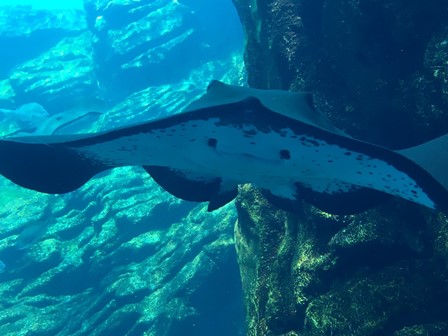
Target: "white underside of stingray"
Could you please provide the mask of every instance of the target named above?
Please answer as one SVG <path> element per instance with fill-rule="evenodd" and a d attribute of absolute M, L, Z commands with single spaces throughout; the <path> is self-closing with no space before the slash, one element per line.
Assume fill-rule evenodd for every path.
<path fill-rule="evenodd" d="M 440 148 L 444 148 L 448 140 L 444 137 L 421 146 L 398 152 L 353 139 L 335 128 L 323 115 L 312 109 L 308 95 L 279 91 L 267 91 L 228 86 L 219 82 L 213 82 L 207 94 L 191 105 L 185 113 L 159 120 L 94 135 L 16 138 L 0 140 L 0 154 L 7 159 L 0 163 L 0 173 L 20 185 L 43 192 L 58 193 L 74 190 L 100 171 L 110 168 L 133 165 L 143 166 L 160 185 L 173 194 L 184 199 L 198 201 L 210 201 L 210 211 L 234 199 L 238 184 L 251 183 L 268 192 L 275 203 L 282 207 L 284 201 L 296 201 L 303 199 L 327 211 L 338 213 L 351 213 L 367 209 L 375 205 L 373 196 L 388 194 L 432 208 L 445 208 L 448 182 L 443 172 L 448 163 L 440 159 Z M 426 167 L 422 160 L 422 151 L 434 165 Z M 39 155 L 47 157 L 47 162 L 39 163 Z"/>
<path fill-rule="evenodd" d="M 218 126 L 219 120 L 213 120 L 186 122 L 180 127 L 172 127 L 155 131 L 144 136 L 138 134 L 113 141 L 86 147 L 80 150 L 84 156 L 96 160 L 101 160 L 105 157 L 111 159 L 107 163 L 113 166 L 124 166 L 132 162 L 136 165 L 146 166 L 151 165 L 169 167 L 183 173 L 190 179 L 199 181 L 210 180 L 220 176 L 223 186 L 233 187 L 243 183 L 252 183 L 258 187 L 269 190 L 275 195 L 293 200 L 298 197 L 295 183 L 300 183 L 318 192 L 331 194 L 335 194 L 358 187 L 365 187 L 403 198 L 435 209 L 435 204 L 413 179 L 386 162 L 312 137 L 305 137 L 299 141 L 299 136 L 287 128 L 281 130 L 283 136 L 276 132 L 262 133 L 249 126 L 243 130 L 254 133 L 250 138 L 244 137 L 240 129 L 228 126 Z M 211 128 L 214 130 L 212 138 L 217 140 L 216 147 L 208 146 Z M 288 151 L 289 159 L 281 158 L 281 151 Z M 137 148 L 130 152 L 129 148 Z"/>

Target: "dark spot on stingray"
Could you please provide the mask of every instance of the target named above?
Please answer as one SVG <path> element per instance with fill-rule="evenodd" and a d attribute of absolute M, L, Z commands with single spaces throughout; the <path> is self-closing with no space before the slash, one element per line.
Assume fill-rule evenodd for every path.
<path fill-rule="evenodd" d="M 389 174 L 385 175 L 388 177 L 391 177 L 391 175 Z"/>
<path fill-rule="evenodd" d="M 331 160 L 326 161 L 329 163 L 333 163 L 335 161 Z"/>
<path fill-rule="evenodd" d="M 369 175 L 373 175 L 373 172 L 369 172 L 368 171 Z"/>
<path fill-rule="evenodd" d="M 195 142 L 196 140 L 196 138 L 193 138 L 188 141 L 192 142 Z"/>
<path fill-rule="evenodd" d="M 357 171 L 356 173 L 361 175 L 362 173 L 363 172 Z"/>
<path fill-rule="evenodd" d="M 209 138 L 208 141 L 208 145 L 213 148 L 216 148 L 217 144 L 217 139 L 213 138 Z"/>
<path fill-rule="evenodd" d="M 291 157 L 290 152 L 288 150 L 284 149 L 283 149 L 281 150 L 280 151 L 280 159 L 287 160 L 289 160 Z"/>
<path fill-rule="evenodd" d="M 256 142 L 252 141 L 253 142 L 249 142 L 251 143 L 249 144 L 256 145 Z"/>
<path fill-rule="evenodd" d="M 349 156 L 353 154 L 350 152 L 345 152 L 344 155 Z"/>
<path fill-rule="evenodd" d="M 167 131 L 164 129 L 160 129 L 160 133 L 165 133 Z"/>
<path fill-rule="evenodd" d="M 160 139 L 162 137 L 160 136 L 156 136 L 157 139 Z"/>

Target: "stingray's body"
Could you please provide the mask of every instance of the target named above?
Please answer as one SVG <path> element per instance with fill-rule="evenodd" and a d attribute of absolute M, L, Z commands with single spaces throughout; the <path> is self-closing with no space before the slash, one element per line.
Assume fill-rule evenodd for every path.
<path fill-rule="evenodd" d="M 207 93 L 188 107 L 183 113 L 158 120 L 97 134 L 86 135 L 9 138 L 0 141 L 0 173 L 21 186 L 47 193 L 65 193 L 78 188 L 99 172 L 114 167 L 139 165 L 144 167 L 153 178 L 167 191 L 184 200 L 209 202 L 209 210 L 213 210 L 231 201 L 237 194 L 237 185 L 244 183 L 252 183 L 263 190 L 268 198 L 278 206 L 290 210 L 298 200 L 302 199 L 326 211 L 341 214 L 355 213 L 372 207 L 389 194 L 432 208 L 448 209 L 448 179 L 445 173 L 448 168 L 448 159 L 444 155 L 448 137 L 442 137 L 423 145 L 398 152 L 354 139 L 335 128 L 324 115 L 314 109 L 309 95 L 282 91 L 254 89 L 230 86 L 214 81 L 210 85 Z"/>

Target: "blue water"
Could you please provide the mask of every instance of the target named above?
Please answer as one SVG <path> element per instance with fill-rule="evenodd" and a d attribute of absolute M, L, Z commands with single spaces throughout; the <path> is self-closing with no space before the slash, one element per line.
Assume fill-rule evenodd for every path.
<path fill-rule="evenodd" d="M 1 296 L 0 335 L 16 335 L 20 332 L 47 335 L 136 335 L 147 334 L 171 336 L 242 335 L 244 330 L 244 313 L 239 272 L 232 240 L 235 217 L 233 205 L 216 215 L 207 214 L 201 204 L 181 202 L 162 190 L 141 170 L 124 168 L 103 174 L 79 190 L 63 195 L 46 195 L 19 188 L 0 176 L 0 290 Z M 2 48 L 0 67 L 0 136 L 33 134 L 92 133 L 181 112 L 191 101 L 203 94 L 209 82 L 214 78 L 232 84 L 244 84 L 243 50 L 243 33 L 231 0 L 128 1 L 127 6 L 146 5 L 135 11 L 120 7 L 119 0 L 105 10 L 92 5 L 103 1 L 86 1 L 86 11 L 52 11 L 56 9 L 84 9 L 84 1 L 0 1 L 0 44 Z M 1 7 L 20 4 L 34 7 L 15 9 Z"/>
<path fill-rule="evenodd" d="M 0 0 L 0 6 L 12 6 L 20 4 L 21 5 L 28 5 L 40 9 L 79 9 L 83 8 L 83 0 L 65 0 L 61 1 L 51 0 L 19 0 L 21 1 L 13 0 Z"/>

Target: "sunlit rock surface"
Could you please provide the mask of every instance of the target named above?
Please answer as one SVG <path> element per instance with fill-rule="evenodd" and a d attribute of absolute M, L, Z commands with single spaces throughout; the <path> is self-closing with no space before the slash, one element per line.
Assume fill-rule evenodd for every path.
<path fill-rule="evenodd" d="M 19 335 L 18 330 L 49 335 L 58 333 L 74 335 L 133 334 L 176 335 L 181 330 L 202 333 L 217 328 L 219 336 L 242 331 L 242 318 L 241 303 L 236 300 L 240 287 L 233 244 L 232 225 L 235 219 L 235 211 L 232 204 L 210 215 L 205 212 L 205 205 L 181 202 L 159 188 L 144 172 L 131 168 L 115 169 L 104 177 L 94 179 L 78 191 L 67 195 L 43 197 L 39 194 L 4 183 L 10 198 L 1 200 L 9 205 L 1 213 L 2 220 L 0 254 L 7 268 L 1 276 L 0 288 L 2 311 L 0 315 L 0 334 L 5 335 Z M 28 246 L 18 244 L 23 230 L 36 225 L 46 227 L 39 240 Z M 229 317 L 240 323 L 227 325 Z M 218 312 L 226 311 L 226 319 L 221 318 Z"/>
<path fill-rule="evenodd" d="M 104 109 L 105 103 L 105 93 L 101 89 L 95 74 L 94 61 L 92 57 L 91 36 L 89 31 L 75 37 L 65 37 L 56 45 L 36 58 L 19 65 L 11 72 L 9 80 L 16 94 L 15 99 L 17 103 L 22 103 L 33 101 L 40 103 L 52 114 L 76 108 L 93 110 Z"/>
<path fill-rule="evenodd" d="M 192 101 L 203 95 L 211 81 L 218 78 L 227 83 L 233 83 L 236 85 L 244 85 L 245 79 L 245 74 L 243 58 L 240 52 L 234 52 L 224 59 L 211 61 L 191 70 L 187 77 L 177 82 L 173 83 L 155 86 L 150 86 L 142 90 L 133 93 L 126 97 L 107 111 L 93 127 L 97 130 L 104 130 L 129 124 L 151 120 L 179 113 Z"/>
<path fill-rule="evenodd" d="M 188 75 L 188 69 L 197 67 L 211 60 L 220 58 L 240 46 L 241 35 L 240 28 L 235 22 L 235 12 L 228 2 L 217 0 L 202 2 L 189 0 L 183 1 L 160 0 L 154 1 L 119 1 L 87 0 L 85 4 L 88 24 L 94 35 L 93 41 L 95 56 L 98 61 L 98 74 L 107 87 L 122 99 L 124 93 L 136 91 L 146 87 L 176 82 Z"/>
<path fill-rule="evenodd" d="M 0 6 L 0 44 L 2 47 L 2 63 L 0 67 L 0 79 L 5 78 L 12 69 L 17 65 L 33 58 L 57 44 L 63 37 L 76 36 L 87 29 L 84 12 L 79 10 L 49 10 L 35 9 L 30 6 Z"/>

